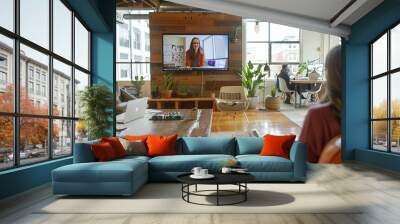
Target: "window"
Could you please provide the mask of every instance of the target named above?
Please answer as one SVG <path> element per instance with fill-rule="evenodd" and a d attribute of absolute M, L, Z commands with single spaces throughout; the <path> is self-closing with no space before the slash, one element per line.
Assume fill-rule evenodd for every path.
<path fill-rule="evenodd" d="M 79 103 L 79 93 L 83 87 L 90 85 L 90 33 L 84 24 L 63 0 L 0 0 L 0 26 L 5 29 L 0 29 L 0 166 L 0 170 L 8 169 L 70 155 L 73 151 L 74 137 L 79 134 L 80 139 L 87 140 L 85 126 L 76 127 L 80 109 L 73 106 Z M 14 88 L 14 77 L 18 78 L 20 87 Z M 19 7 L 14 8 L 14 2 L 19 3 Z M 15 30 L 20 30 L 19 34 L 14 32 L 14 26 L 17 26 Z M 13 72 L 18 65 L 18 74 Z M 19 131 L 14 133 L 15 126 Z M 20 10 L 14 14 L 14 9 Z M 20 109 L 14 112 L 14 107 Z M 75 82 L 76 90 L 72 87 Z M 14 20 L 20 23 L 14 24 Z M 16 62 L 14 58 L 20 58 Z"/>
<path fill-rule="evenodd" d="M 143 76 L 144 80 L 150 80 L 150 34 L 148 23 L 148 19 L 126 20 L 122 19 L 124 14 L 148 14 L 152 10 L 117 10 L 117 31 L 116 38 L 118 42 L 116 54 L 117 63 L 116 61 L 117 81 L 131 81 L 136 75 Z"/>
<path fill-rule="evenodd" d="M 71 60 L 72 36 L 72 21 L 71 23 L 72 16 L 72 12 L 59 0 L 53 0 L 53 43 L 53 51 L 66 59 Z"/>
<path fill-rule="evenodd" d="M 300 60 L 300 29 L 266 22 L 248 21 L 250 22 L 246 22 L 246 62 L 250 61 L 254 64 L 263 64 L 267 63 L 271 66 L 285 64 L 289 64 L 291 68 L 299 64 Z"/>
<path fill-rule="evenodd" d="M 132 44 L 134 49 L 136 49 L 140 50 L 141 48 L 141 39 L 140 37 L 141 33 L 139 29 L 135 27 L 132 27 Z"/>
<path fill-rule="evenodd" d="M 370 93 L 371 97 L 371 113 L 370 117 L 371 133 L 371 149 L 395 153 L 400 153 L 400 94 L 397 87 L 400 85 L 400 63 L 399 59 L 400 51 L 400 34 L 399 36 L 400 25 L 398 25 L 388 30 L 370 45 L 371 59 L 371 73 L 370 77 L 371 87 Z"/>
<path fill-rule="evenodd" d="M 78 65 L 87 70 L 89 69 L 89 32 L 77 18 L 75 18 L 75 61 Z"/>

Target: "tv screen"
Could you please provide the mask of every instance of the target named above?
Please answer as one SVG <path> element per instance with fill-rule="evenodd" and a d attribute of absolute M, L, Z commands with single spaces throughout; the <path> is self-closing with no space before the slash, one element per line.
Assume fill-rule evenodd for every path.
<path fill-rule="evenodd" d="M 228 35 L 203 35 L 205 34 L 198 35 L 192 34 L 188 35 L 176 34 L 163 34 L 163 69 L 166 70 L 228 70 Z"/>

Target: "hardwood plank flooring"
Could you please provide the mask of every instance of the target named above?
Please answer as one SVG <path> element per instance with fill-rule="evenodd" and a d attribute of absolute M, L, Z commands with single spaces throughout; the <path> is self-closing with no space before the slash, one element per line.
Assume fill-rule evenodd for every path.
<path fill-rule="evenodd" d="M 248 122 L 243 113 L 238 113 L 235 115 L 227 113 L 221 112 L 214 112 L 211 131 L 214 132 L 237 132 L 250 131 L 255 129 L 260 135 L 271 134 L 287 134 L 291 133 L 293 134 L 300 135 L 301 127 L 289 119 L 284 115 L 280 112 L 264 111 L 254 111 L 256 110 L 246 112 L 248 118 Z"/>

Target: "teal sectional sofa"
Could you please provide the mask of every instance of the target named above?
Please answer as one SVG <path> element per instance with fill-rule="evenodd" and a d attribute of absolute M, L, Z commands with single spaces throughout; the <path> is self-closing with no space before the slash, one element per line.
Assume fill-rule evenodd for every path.
<path fill-rule="evenodd" d="M 52 171 L 53 194 L 82 195 L 132 195 L 143 185 L 148 182 L 176 181 L 176 177 L 181 174 L 190 172 L 193 167 L 199 166 L 208 169 L 212 172 L 218 172 L 230 160 L 236 160 L 241 167 L 246 169 L 256 177 L 256 181 L 263 182 L 304 182 L 306 178 L 306 145 L 300 142 L 295 142 L 292 146 L 289 159 L 272 156 L 258 156 L 263 145 L 263 138 L 251 137 L 225 138 L 205 137 L 184 137 L 177 140 L 177 155 L 152 157 L 140 156 L 128 156 L 121 159 L 105 162 L 96 162 L 90 146 L 98 141 L 75 144 L 74 163 L 66 166 L 60 167 Z"/>

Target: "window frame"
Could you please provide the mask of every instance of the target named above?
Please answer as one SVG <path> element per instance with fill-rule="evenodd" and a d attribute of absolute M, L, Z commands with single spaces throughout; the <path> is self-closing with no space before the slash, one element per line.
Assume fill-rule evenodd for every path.
<path fill-rule="evenodd" d="M 297 28 L 299 31 L 299 37 L 298 41 L 271 41 L 271 24 L 274 24 L 270 22 L 262 21 L 268 23 L 268 28 L 267 26 L 268 34 L 267 40 L 261 41 L 252 41 L 246 40 L 246 47 L 248 43 L 260 43 L 267 44 L 268 46 L 268 62 L 262 63 L 252 63 L 256 65 L 268 63 L 268 65 L 280 65 L 284 64 L 293 65 L 299 65 L 301 60 L 301 29 Z M 272 45 L 274 45 L 275 44 L 298 44 L 299 46 L 299 61 L 297 62 L 280 62 L 272 61 Z M 247 28 L 249 22 L 258 22 L 256 21 L 250 20 L 252 21 L 246 21 L 246 26 Z M 246 64 L 247 62 L 247 46 L 246 48 Z"/>
<path fill-rule="evenodd" d="M 13 166 L 0 168 L 0 172 L 25 166 L 28 166 L 56 159 L 56 160 L 72 156 L 74 150 L 76 123 L 80 118 L 75 116 L 75 109 L 73 106 L 71 116 L 59 116 L 53 115 L 53 103 L 54 99 L 53 88 L 53 59 L 63 63 L 71 67 L 71 83 L 75 83 L 75 69 L 76 69 L 88 75 L 89 79 L 88 85 L 92 86 L 93 78 L 91 72 L 91 67 L 92 63 L 91 58 L 91 44 L 92 31 L 79 15 L 73 9 L 66 0 L 58 0 L 68 8 L 71 12 L 71 16 L 70 20 L 72 28 L 71 33 L 71 59 L 67 59 L 53 51 L 53 31 L 54 33 L 53 24 L 54 18 L 53 9 L 53 0 L 49 0 L 49 45 L 48 49 L 27 39 L 20 35 L 20 0 L 14 0 L 13 11 L 14 9 L 14 30 L 12 31 L 0 26 L 0 34 L 8 38 L 12 39 L 14 47 L 12 57 L 13 64 L 11 69 L 14 81 L 14 87 L 13 112 L 4 112 L 0 111 L 0 116 L 5 117 L 11 117 L 13 121 Z M 47 90 L 48 102 L 47 102 L 49 109 L 46 115 L 23 113 L 20 110 L 20 92 L 21 88 L 20 71 L 21 60 L 20 53 L 20 46 L 22 44 L 39 52 L 48 56 L 48 73 L 46 89 Z M 20 151 L 20 118 L 40 118 L 47 119 L 48 125 L 47 146 L 48 156 L 37 162 L 27 163 L 21 164 Z M 70 121 L 72 125 L 71 140 L 71 153 L 67 155 L 57 156 L 53 155 L 54 151 L 53 140 L 53 122 L 58 120 L 65 120 Z M 75 18 L 81 23 L 88 32 L 88 70 L 75 63 Z M 72 99 L 72 106 L 75 102 L 75 85 L 71 85 Z M 27 63 L 26 81 L 31 80 L 29 66 Z M 32 80 L 36 85 L 36 70 L 33 70 L 34 77 Z M 38 82 L 41 83 L 41 78 Z"/>
<path fill-rule="evenodd" d="M 392 151 L 392 129 L 391 125 L 393 121 L 400 121 L 400 117 L 393 117 L 391 109 L 392 104 L 391 93 L 391 82 L 392 76 L 400 72 L 400 67 L 395 68 L 391 69 L 391 54 L 392 50 L 391 45 L 391 33 L 392 29 L 400 25 L 400 21 L 397 22 L 388 27 L 384 32 L 380 34 L 368 44 L 369 50 L 369 72 L 368 70 L 369 78 L 369 141 L 369 149 L 373 151 L 377 151 L 382 152 L 393 154 L 400 154 L 400 152 L 396 152 Z M 382 77 L 386 77 L 387 93 L 386 118 L 373 118 L 373 81 Z M 375 75 L 373 73 L 373 44 L 385 35 L 387 35 L 387 53 L 386 51 L 387 57 L 386 71 Z M 378 121 L 387 122 L 386 127 L 387 128 L 386 133 L 387 136 L 386 141 L 386 151 L 374 148 L 373 123 Z"/>

